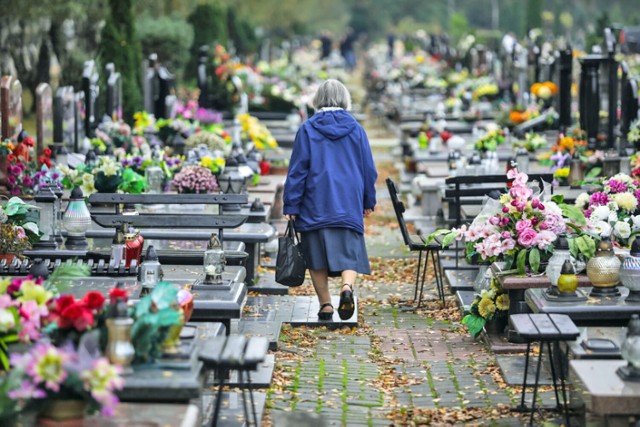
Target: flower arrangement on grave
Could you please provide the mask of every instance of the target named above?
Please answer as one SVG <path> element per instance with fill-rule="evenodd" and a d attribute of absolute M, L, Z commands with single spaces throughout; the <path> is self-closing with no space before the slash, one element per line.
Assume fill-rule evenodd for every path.
<path fill-rule="evenodd" d="M 554 83 L 550 81 L 541 82 L 535 83 L 531 86 L 530 91 L 535 97 L 546 102 L 558 93 L 558 86 Z"/>
<path fill-rule="evenodd" d="M 587 221 L 586 228 L 597 238 L 609 238 L 620 246 L 629 247 L 632 238 L 640 232 L 640 214 L 638 214 L 638 204 L 640 200 L 640 180 L 625 174 L 619 173 L 610 178 L 602 180 L 602 189 L 591 194 L 583 193 L 576 198 L 575 205 L 584 212 Z"/>
<path fill-rule="evenodd" d="M 212 152 L 219 151 L 223 156 L 229 153 L 231 149 L 231 138 L 229 134 L 225 132 L 221 125 L 209 127 L 209 130 L 204 130 L 202 129 L 190 135 L 185 141 L 185 150 L 195 149 L 201 145 L 203 145 Z"/>
<path fill-rule="evenodd" d="M 514 142 L 514 147 L 523 147 L 529 152 L 534 152 L 548 145 L 547 139 L 543 135 L 533 132 L 529 132 L 525 134 L 524 140 Z"/>
<path fill-rule="evenodd" d="M 9 370 L 9 345 L 20 342 L 25 343 L 34 342 L 40 338 L 43 323 L 49 313 L 47 305 L 54 295 L 44 283 L 42 279 L 34 279 L 30 276 L 24 278 L 3 278 L 0 282 L 0 365 L 4 371 Z"/>
<path fill-rule="evenodd" d="M 476 100 L 485 99 L 491 99 L 498 95 L 500 91 L 498 85 L 492 82 L 490 83 L 483 83 L 479 85 L 473 90 L 472 95 L 472 99 Z"/>
<path fill-rule="evenodd" d="M 579 231 L 581 225 L 585 225 L 585 219 L 581 211 L 573 206 L 562 203 L 562 197 L 553 200 L 543 201 L 541 197 L 542 192 L 534 193 L 534 189 L 529 187 L 527 174 L 512 169 L 507 172 L 507 179 L 513 179 L 512 186 L 506 194 L 502 194 L 499 201 L 488 199 L 480 213 L 468 227 L 464 225 L 458 228 L 438 230 L 431 234 L 426 241 L 430 242 L 437 237 L 442 238 L 442 246 L 445 247 L 455 240 L 460 241 L 464 239 L 466 257 L 471 263 L 476 259 L 490 263 L 498 261 L 504 262 L 503 271 L 516 272 L 521 275 L 541 272 L 540 266 L 553 254 L 554 244 L 560 234 L 567 232 L 567 227 Z"/>
<path fill-rule="evenodd" d="M 121 376 L 122 368 L 109 362 L 106 358 L 100 356 L 83 347 L 77 349 L 70 343 L 60 346 L 40 341 L 23 354 L 14 353 L 11 357 L 11 369 L 0 386 L 4 393 L 1 406 L 9 414 L 32 408 L 41 412 L 56 401 L 69 400 L 85 402 L 89 413 L 99 411 L 104 416 L 112 416 L 119 401 L 115 392 L 124 387 L 124 381 Z"/>
<path fill-rule="evenodd" d="M 131 128 L 128 124 L 122 121 L 105 121 L 99 125 L 95 132 L 96 138 L 107 144 L 113 145 L 116 148 L 124 148 L 126 149 L 131 142 L 132 133 Z"/>
<path fill-rule="evenodd" d="M 28 211 L 38 209 L 34 206 L 26 203 L 21 199 L 17 197 L 13 197 L 6 202 L 0 205 L 0 254 L 20 254 L 25 250 L 30 249 L 32 244 L 36 242 L 40 239 L 40 232 L 37 224 L 28 218 Z"/>
<path fill-rule="evenodd" d="M 43 154 L 36 158 L 34 149 L 35 143 L 31 137 L 22 132 L 17 143 L 7 140 L 3 141 L 0 145 L 0 155 L 6 155 L 7 162 L 6 179 L 7 188 L 12 196 L 29 195 L 34 193 L 38 182 L 35 176 L 43 166 L 51 168 L 51 151 L 48 147 L 43 150 Z"/>
<path fill-rule="evenodd" d="M 478 336 L 483 329 L 487 321 L 499 318 L 506 318 L 509 309 L 510 301 L 508 294 L 500 285 L 499 281 L 493 277 L 489 289 L 483 289 L 480 294 L 476 294 L 474 300 L 471 304 L 469 314 L 465 315 L 462 320 L 462 324 L 466 325 L 472 336 Z"/>
<path fill-rule="evenodd" d="M 490 151 L 495 151 L 497 147 L 505 142 L 505 135 L 503 129 L 491 129 L 477 140 L 474 144 L 474 149 L 480 152 L 484 153 Z"/>
<path fill-rule="evenodd" d="M 240 121 L 242 134 L 241 136 L 243 140 L 247 140 L 253 142 L 255 146 L 258 150 L 270 149 L 274 149 L 278 147 L 278 145 L 275 139 L 269 130 L 255 117 L 251 116 L 247 113 L 237 116 L 238 120 Z"/>
<path fill-rule="evenodd" d="M 140 111 L 135 113 L 134 114 L 134 122 L 133 133 L 136 135 L 143 135 L 150 132 L 155 132 L 156 120 L 153 114 L 149 114 L 148 112 L 144 111 Z"/>
<path fill-rule="evenodd" d="M 146 181 L 144 177 L 136 172 L 131 168 L 124 168 L 121 162 L 107 156 L 101 156 L 92 164 L 81 164 L 75 169 L 71 169 L 63 165 L 59 165 L 60 172 L 63 176 L 61 181 L 64 188 L 71 189 L 76 186 L 80 186 L 86 198 L 95 192 L 109 193 L 114 193 L 119 191 L 136 194 L 143 192 L 146 188 Z"/>
<path fill-rule="evenodd" d="M 559 134 L 555 145 L 552 146 L 550 152 L 542 153 L 538 158 L 540 164 L 550 167 L 553 174 L 557 169 L 565 168 L 569 168 L 572 158 L 576 158 L 580 160 L 580 165 L 584 172 L 585 180 L 592 180 L 598 177 L 601 173 L 602 169 L 601 165 L 604 158 L 604 153 L 599 150 L 592 150 L 588 149 L 586 138 L 586 132 L 578 128 L 573 128 L 565 134 L 561 133 Z"/>
<path fill-rule="evenodd" d="M 176 188 L 179 193 L 208 193 L 218 190 L 218 184 L 215 176 L 210 169 L 197 165 L 186 166 L 175 175 L 172 181 L 172 185 Z"/>

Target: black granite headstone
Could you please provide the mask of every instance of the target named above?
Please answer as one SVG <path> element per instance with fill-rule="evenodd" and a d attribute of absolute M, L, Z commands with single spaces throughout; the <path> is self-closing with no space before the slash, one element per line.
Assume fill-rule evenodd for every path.
<path fill-rule="evenodd" d="M 581 72 L 579 96 L 580 124 L 581 129 L 586 131 L 588 142 L 590 148 L 596 148 L 599 125 L 600 95 L 599 68 L 605 58 L 599 55 L 586 55 L 579 59 L 582 67 Z"/>
<path fill-rule="evenodd" d="M 107 80 L 106 91 L 106 109 L 105 114 L 110 117 L 112 121 L 118 121 L 122 119 L 122 82 L 120 73 L 115 71 L 115 67 L 113 63 L 110 63 L 105 67 L 107 75 L 106 82 Z"/>
<path fill-rule="evenodd" d="M 559 61 L 559 121 L 561 129 L 566 129 L 570 128 L 572 124 L 571 113 L 571 96 L 572 74 L 573 57 L 571 48 L 568 47 L 560 52 Z"/>
<path fill-rule="evenodd" d="M 84 63 L 82 79 L 82 91 L 84 94 L 85 105 L 84 128 L 86 136 L 90 137 L 94 137 L 94 132 L 98 122 L 98 116 L 97 105 L 99 93 L 99 87 L 98 83 L 99 79 L 99 75 L 96 68 L 95 61 L 89 60 Z"/>
<path fill-rule="evenodd" d="M 74 132 L 74 143 L 73 152 L 80 152 L 84 139 L 86 136 L 85 125 L 87 112 L 86 109 L 85 92 L 78 92 L 74 94 L 74 121 L 75 125 Z"/>
<path fill-rule="evenodd" d="M 68 151 L 73 151 L 75 147 L 76 134 L 75 119 L 75 94 L 72 86 L 58 87 L 54 100 L 53 117 L 53 138 L 55 143 L 64 145 Z"/>

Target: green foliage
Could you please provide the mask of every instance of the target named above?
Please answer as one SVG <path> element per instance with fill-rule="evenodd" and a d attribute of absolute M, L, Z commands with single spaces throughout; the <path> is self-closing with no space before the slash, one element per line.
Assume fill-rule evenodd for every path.
<path fill-rule="evenodd" d="M 89 266 L 85 264 L 80 264 L 74 263 L 68 264 L 64 263 L 57 267 L 46 280 L 45 285 L 47 289 L 57 294 L 71 287 L 72 281 L 77 278 L 90 276 L 91 272 Z"/>
<path fill-rule="evenodd" d="M 542 0 L 527 0 L 527 29 L 540 28 L 542 25 L 542 20 L 543 4 Z"/>
<path fill-rule="evenodd" d="M 135 362 L 148 362 L 161 355 L 161 345 L 167 336 L 171 327 L 178 324 L 182 321 L 182 315 L 178 308 L 176 299 L 178 290 L 169 282 L 159 282 L 151 293 L 143 297 L 133 311 L 134 324 L 132 330 L 132 342 L 135 348 Z"/>
<path fill-rule="evenodd" d="M 121 73 L 123 92 L 123 113 L 126 121 L 131 121 L 134 113 L 142 108 L 142 90 L 140 69 L 142 62 L 142 56 L 140 44 L 136 36 L 132 6 L 132 0 L 109 0 L 110 11 L 102 32 L 102 39 L 100 47 L 100 57 L 102 68 L 108 63 L 113 62 L 117 72 Z"/>
<path fill-rule="evenodd" d="M 198 52 L 199 48 L 204 45 L 211 46 L 216 42 L 226 47 L 228 39 L 228 34 L 225 9 L 217 2 L 207 4 L 201 4 L 197 6 L 189 16 L 187 20 L 192 27 L 193 31 L 193 41 L 190 52 L 191 56 L 184 74 L 186 78 L 195 78 L 197 70 Z"/>
<path fill-rule="evenodd" d="M 472 32 L 467 18 L 464 14 L 460 13 L 453 13 L 450 18 L 449 23 L 449 32 L 453 40 L 457 42 L 458 40 Z"/>
<path fill-rule="evenodd" d="M 467 327 L 472 336 L 478 336 L 483 329 L 486 322 L 484 318 L 478 315 L 474 314 L 468 314 L 462 319 L 461 323 Z"/>
<path fill-rule="evenodd" d="M 171 72 L 181 73 L 190 58 L 189 51 L 193 43 L 194 37 L 193 27 L 186 20 L 174 15 L 155 18 L 148 14 L 145 14 L 136 21 L 136 31 L 141 44 L 143 56 L 147 57 L 152 53 L 158 53 L 161 61 Z"/>
<path fill-rule="evenodd" d="M 228 36 L 231 42 L 232 40 L 238 55 L 245 55 L 256 52 L 258 47 L 257 39 L 253 28 L 249 22 L 237 16 L 233 8 L 229 8 L 227 12 L 227 16 Z"/>

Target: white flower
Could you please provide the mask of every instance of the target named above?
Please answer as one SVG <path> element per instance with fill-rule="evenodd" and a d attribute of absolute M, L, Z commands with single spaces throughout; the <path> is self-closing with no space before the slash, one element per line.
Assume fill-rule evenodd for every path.
<path fill-rule="evenodd" d="M 628 192 L 618 193 L 611 196 L 613 201 L 621 208 L 628 212 L 632 212 L 636 210 L 638 203 L 636 198 L 633 194 Z"/>
<path fill-rule="evenodd" d="M 555 202 L 551 201 L 546 201 L 544 204 L 546 214 L 554 214 L 558 216 L 562 217 L 562 210 Z"/>
<path fill-rule="evenodd" d="M 609 216 L 611 212 L 608 206 L 597 206 L 593 211 L 591 215 L 591 220 L 595 222 L 608 220 Z"/>
<path fill-rule="evenodd" d="M 592 230 L 597 234 L 603 237 L 609 237 L 611 233 L 612 229 L 611 225 L 608 223 L 604 221 L 598 221 L 591 225 Z"/>
<path fill-rule="evenodd" d="M 13 314 L 9 311 L 5 309 L 1 309 L 0 312 L 0 332 L 7 332 L 12 328 L 15 326 L 15 318 Z"/>
<path fill-rule="evenodd" d="M 588 205 L 589 200 L 590 196 L 586 193 L 582 193 L 576 198 L 575 205 L 580 209 L 585 209 Z"/>
<path fill-rule="evenodd" d="M 625 239 L 629 238 L 631 233 L 631 229 L 629 224 L 625 222 L 621 221 L 617 221 L 619 222 L 615 223 L 614 230 L 614 234 L 619 237 Z"/>
<path fill-rule="evenodd" d="M 610 224 L 614 224 L 617 222 L 618 218 L 617 213 L 615 212 L 610 212 L 609 216 L 608 217 L 608 221 Z"/>
<path fill-rule="evenodd" d="M 623 173 L 619 173 L 610 178 L 610 179 L 614 179 L 614 180 L 622 182 L 626 184 L 631 184 L 633 183 L 633 179 L 628 175 Z"/>
<path fill-rule="evenodd" d="M 631 219 L 633 221 L 633 225 L 634 229 L 640 229 L 640 215 L 634 215 L 636 216 L 632 216 Z"/>

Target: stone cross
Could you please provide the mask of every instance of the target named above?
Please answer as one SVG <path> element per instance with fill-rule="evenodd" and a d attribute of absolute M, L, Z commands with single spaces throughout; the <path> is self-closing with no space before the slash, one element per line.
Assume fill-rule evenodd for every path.
<path fill-rule="evenodd" d="M 83 145 L 85 137 L 87 136 L 85 128 L 86 118 L 87 113 L 86 108 L 85 92 L 81 92 L 74 93 L 74 120 L 75 124 L 74 133 L 74 152 L 78 153 L 84 151 Z"/>
<path fill-rule="evenodd" d="M 41 156 L 45 147 L 52 145 L 53 141 L 53 106 L 52 91 L 50 85 L 46 83 L 40 83 L 36 89 L 36 138 L 37 142 L 36 149 L 37 156 Z"/>
<path fill-rule="evenodd" d="M 82 90 L 84 93 L 85 108 L 84 123 L 84 129 L 87 137 L 93 137 L 95 128 L 96 128 L 99 121 L 97 109 L 98 105 L 99 87 L 98 83 L 99 79 L 99 75 L 96 69 L 95 61 L 89 60 L 84 63 L 82 78 Z"/>

